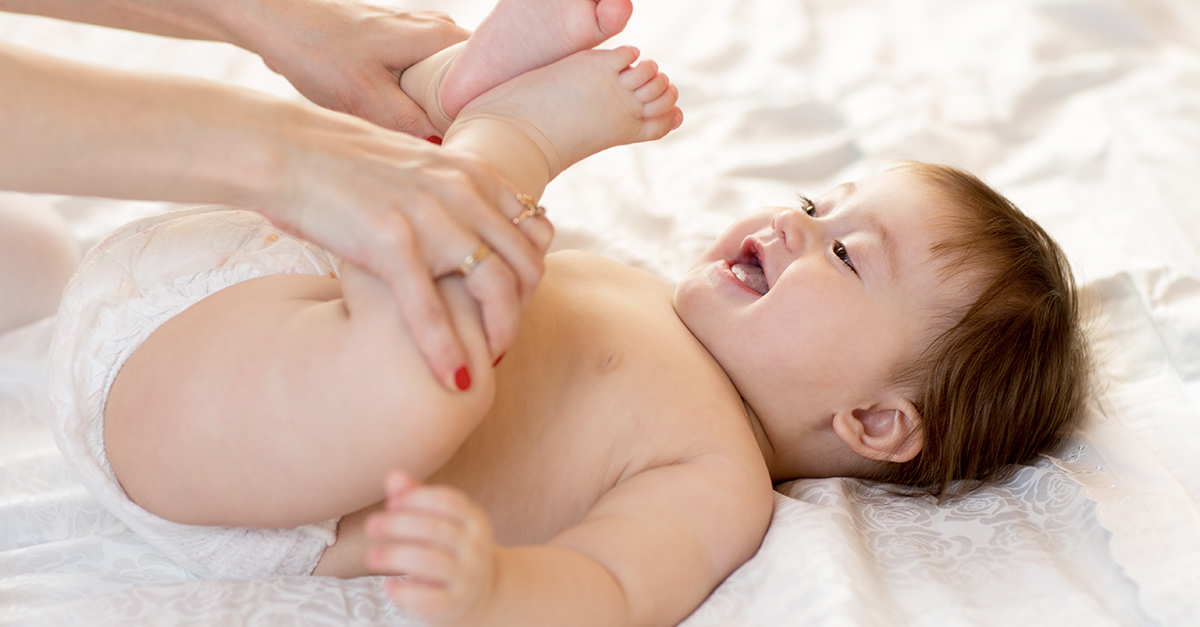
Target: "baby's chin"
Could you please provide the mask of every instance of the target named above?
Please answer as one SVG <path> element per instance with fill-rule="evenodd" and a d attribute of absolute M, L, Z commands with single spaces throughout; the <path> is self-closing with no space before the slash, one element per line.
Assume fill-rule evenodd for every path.
<path fill-rule="evenodd" d="M 703 322 L 712 316 L 706 316 L 703 312 L 706 296 L 704 292 L 704 279 L 695 269 L 684 276 L 676 286 L 672 296 L 672 305 L 677 316 L 682 323 L 691 333 L 711 354 L 713 349 L 707 340 L 707 332 L 713 332 Z"/>
<path fill-rule="evenodd" d="M 672 305 L 676 314 L 687 327 L 687 318 L 685 314 L 681 309 L 681 296 L 686 290 L 685 284 L 688 279 L 688 275 L 685 275 L 681 281 L 675 285 L 672 295 Z"/>
<path fill-rule="evenodd" d="M 692 296 L 691 292 L 692 286 L 691 287 L 692 272 L 689 271 L 676 285 L 672 294 L 672 306 L 677 316 L 684 325 L 695 337 L 696 331 L 689 322 L 691 318 L 691 309 L 689 305 Z"/>

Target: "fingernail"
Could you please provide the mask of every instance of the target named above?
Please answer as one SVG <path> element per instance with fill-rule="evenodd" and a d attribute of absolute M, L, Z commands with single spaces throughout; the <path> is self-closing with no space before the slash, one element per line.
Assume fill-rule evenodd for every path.
<path fill-rule="evenodd" d="M 683 121 L 683 116 L 680 114 L 675 114 L 672 118 L 672 122 L 671 129 L 674 130 L 678 129 L 681 125 Z"/>
<path fill-rule="evenodd" d="M 506 353 L 502 353 L 494 362 L 493 365 L 494 369 L 499 364 L 501 360 L 505 357 Z"/>
<path fill-rule="evenodd" d="M 471 378 L 465 365 L 458 369 L 455 374 L 455 383 L 460 391 L 466 391 L 471 386 Z"/>
<path fill-rule="evenodd" d="M 437 136 L 431 136 L 426 138 L 427 142 L 437 145 L 442 145 L 442 138 Z"/>

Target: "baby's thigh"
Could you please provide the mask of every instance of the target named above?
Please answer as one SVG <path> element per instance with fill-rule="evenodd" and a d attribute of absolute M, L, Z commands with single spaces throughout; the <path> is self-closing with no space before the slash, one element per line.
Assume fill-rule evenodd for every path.
<path fill-rule="evenodd" d="M 217 525 L 283 527 L 330 519 L 360 509 L 383 498 L 382 480 L 387 470 L 400 467 L 419 477 L 430 475 L 452 455 L 491 405 L 491 384 L 485 376 L 466 393 L 448 392 L 432 377 L 402 324 L 372 325 L 347 314 L 337 280 L 320 276 L 280 275 L 246 281 L 213 294 L 162 325 L 129 358 L 113 384 L 105 414 L 105 448 L 117 477 L 132 499 L 147 510 L 176 522 Z M 445 295 L 456 322 L 472 344 L 486 350 L 470 300 L 452 290 Z"/>
<path fill-rule="evenodd" d="M 60 216 L 50 208 L 20 194 L 0 193 L 0 333 L 55 313 L 62 291 L 79 262 L 77 244 Z"/>

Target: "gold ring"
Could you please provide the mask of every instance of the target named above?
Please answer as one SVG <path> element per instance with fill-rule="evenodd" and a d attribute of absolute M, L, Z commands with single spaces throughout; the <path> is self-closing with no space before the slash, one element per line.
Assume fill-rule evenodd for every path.
<path fill-rule="evenodd" d="M 535 203 L 530 195 L 522 193 L 516 196 L 517 200 L 526 208 L 517 216 L 511 220 L 513 226 L 518 225 L 526 219 L 530 217 L 539 217 L 545 215 L 546 211 L 544 207 Z"/>
<path fill-rule="evenodd" d="M 456 273 L 465 279 L 478 265 L 481 261 L 491 254 L 491 250 L 486 243 L 481 243 L 472 254 L 468 255 L 458 267 Z"/>

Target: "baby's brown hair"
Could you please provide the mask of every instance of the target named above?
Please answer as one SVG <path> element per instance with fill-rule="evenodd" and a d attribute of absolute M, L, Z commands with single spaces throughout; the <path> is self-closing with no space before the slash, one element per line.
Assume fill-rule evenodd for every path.
<path fill-rule="evenodd" d="M 1058 447 L 1081 421 L 1088 395 L 1089 361 L 1072 274 L 1063 252 L 1045 231 L 1007 199 L 974 176 L 949 166 L 910 162 L 899 167 L 935 184 L 940 196 L 961 210 L 951 229 L 955 236 L 933 248 L 934 256 L 945 259 L 949 272 L 981 272 L 984 288 L 955 323 L 937 337 L 916 362 L 897 374 L 897 379 L 916 391 L 912 400 L 921 418 L 924 449 L 909 463 L 885 465 L 873 479 L 915 487 L 941 498 L 987 482 L 1004 480 L 1021 464 Z"/>

